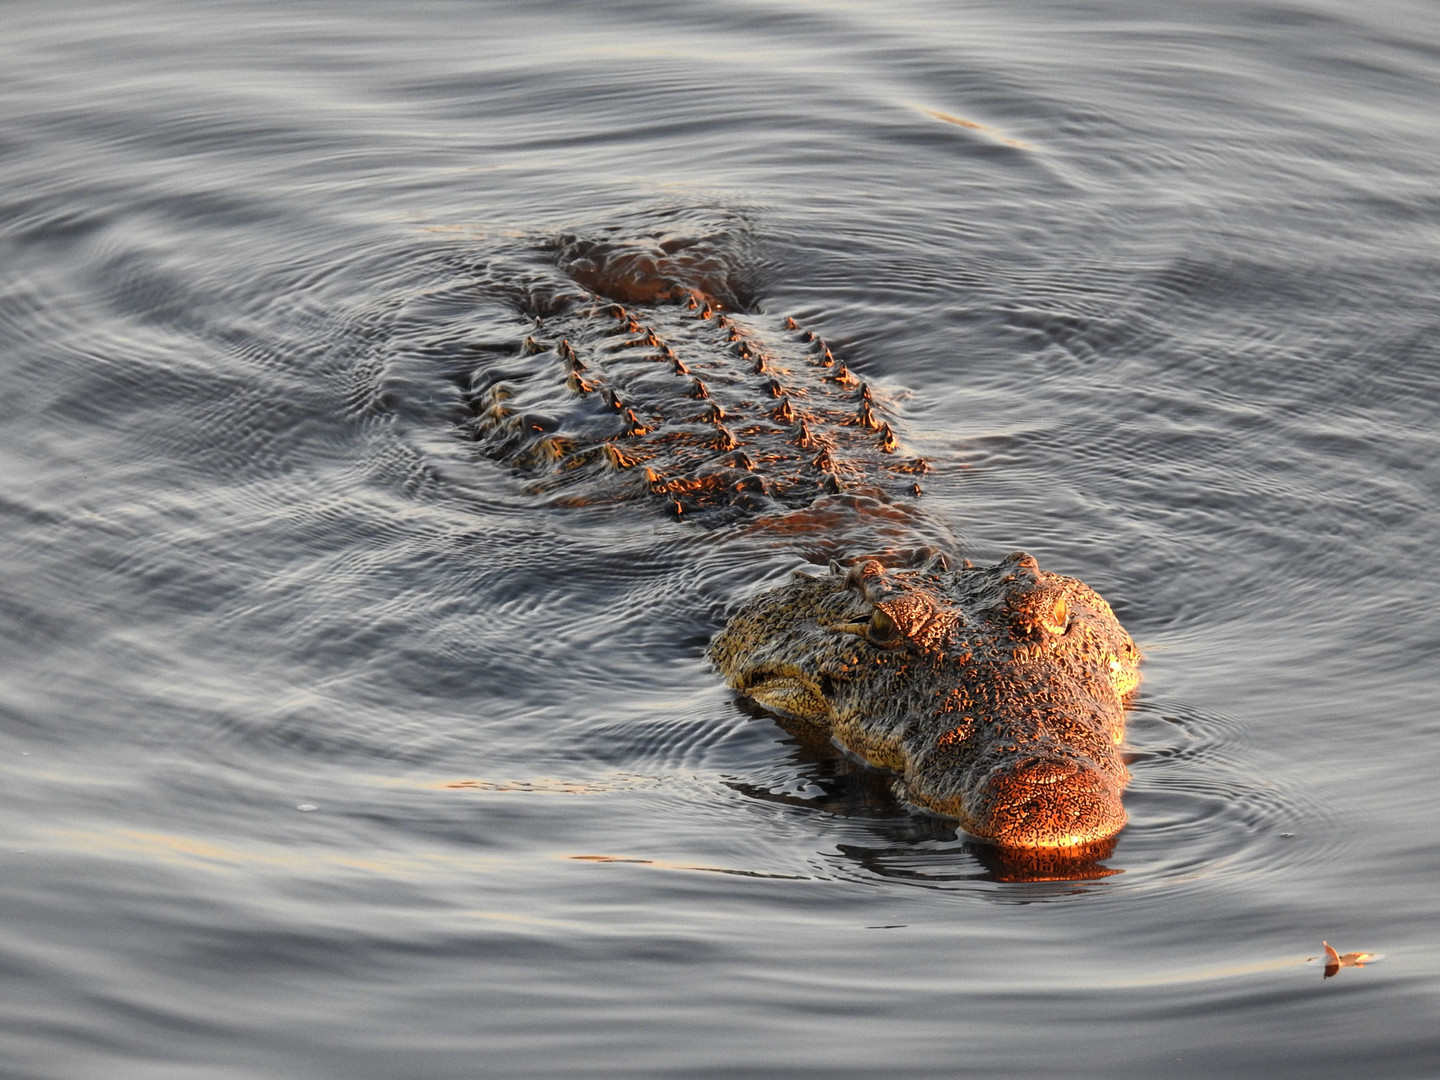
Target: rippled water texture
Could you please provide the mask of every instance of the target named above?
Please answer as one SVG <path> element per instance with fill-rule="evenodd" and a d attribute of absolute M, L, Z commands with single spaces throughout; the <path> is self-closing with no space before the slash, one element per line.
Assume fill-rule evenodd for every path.
<path fill-rule="evenodd" d="M 1424 1076 L 1440 1073 L 1435 895 L 1440 884 L 1436 530 L 1440 497 L 1440 15 L 1427 3 L 830 3 L 6 4 L 0 47 L 0 636 L 0 868 L 0 1046 L 6 1076 L 39 1077 Z M 962 834 L 897 802 L 886 778 L 734 701 L 703 656 L 733 605 L 805 563 L 904 541 L 991 561 L 1020 547 L 1105 594 L 1146 653 L 1145 683 L 1129 721 L 1130 826 L 1093 874 L 1034 881 Z M 553 237 L 667 230 L 713 237 L 758 321 L 796 316 L 876 388 L 908 449 L 935 462 L 918 503 L 884 522 L 818 514 L 805 530 L 675 521 L 640 501 L 562 507 L 463 437 L 474 380 L 514 358 L 528 328 L 508 286 L 546 272 Z M 1384 959 L 1323 979 L 1320 942 Z"/>

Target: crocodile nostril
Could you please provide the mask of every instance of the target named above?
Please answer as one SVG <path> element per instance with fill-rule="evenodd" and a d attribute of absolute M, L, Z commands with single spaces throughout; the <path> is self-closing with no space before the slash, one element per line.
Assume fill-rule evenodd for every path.
<path fill-rule="evenodd" d="M 1072 762 L 1038 758 L 1032 758 L 1017 764 L 1011 775 L 1017 780 L 1028 785 L 1045 786 L 1056 784 L 1077 774 L 1081 770 Z"/>

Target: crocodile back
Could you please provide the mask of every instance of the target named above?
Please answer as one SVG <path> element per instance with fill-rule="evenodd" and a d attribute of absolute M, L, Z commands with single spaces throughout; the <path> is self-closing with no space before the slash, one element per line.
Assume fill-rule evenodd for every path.
<path fill-rule="evenodd" d="M 746 310 L 727 265 L 699 243 L 667 249 L 664 239 L 597 241 L 564 237 L 553 244 L 554 279 L 525 293 L 524 314 L 534 326 L 516 345 L 514 357 L 473 374 L 468 430 L 485 453 L 528 476 L 533 490 L 569 505 L 649 498 L 679 517 L 796 508 L 842 491 L 890 500 L 919 494 L 918 477 L 929 465 L 902 452 L 884 399 L 874 386 L 848 369 L 821 338 L 789 319 Z"/>

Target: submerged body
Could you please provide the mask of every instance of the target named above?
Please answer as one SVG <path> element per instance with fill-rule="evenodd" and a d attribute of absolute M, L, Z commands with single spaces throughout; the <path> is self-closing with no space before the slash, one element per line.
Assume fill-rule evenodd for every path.
<path fill-rule="evenodd" d="M 532 283 L 515 299 L 531 325 L 514 362 L 477 372 L 467 428 L 486 453 L 531 477 L 531 490 L 569 506 L 635 499 L 655 501 L 676 516 L 719 520 L 801 508 L 826 495 L 848 494 L 885 500 L 915 494 L 927 462 L 903 455 L 878 389 L 848 370 L 821 339 L 791 319 L 775 320 L 743 311 L 732 276 L 702 242 L 584 241 L 565 237 L 554 255 L 564 276 Z"/>
<path fill-rule="evenodd" d="M 825 343 L 793 322 L 744 313 L 743 291 L 723 250 L 708 239 L 662 236 L 637 240 L 560 238 L 550 249 L 559 274 L 526 281 L 513 295 L 529 329 L 510 364 L 476 371 L 467 428 L 486 453 L 528 475 L 532 491 L 571 505 L 635 498 L 657 500 L 676 515 L 711 520 L 809 507 L 818 500 L 845 498 L 870 509 L 872 553 L 828 574 L 797 579 L 745 602 L 712 644 L 709 655 L 732 688 L 775 714 L 813 726 L 865 761 L 898 774 L 902 798 L 958 821 L 967 832 L 1006 848 L 1058 852 L 1104 843 L 1126 823 L 1121 796 L 1129 776 L 1119 752 L 1126 701 L 1138 684 L 1139 653 L 1105 601 L 1080 581 L 1044 571 L 1021 552 L 989 568 L 886 570 L 897 558 L 894 531 L 881 524 L 885 505 L 920 493 L 916 478 L 928 465 L 901 453 L 881 395 L 837 360 Z"/>

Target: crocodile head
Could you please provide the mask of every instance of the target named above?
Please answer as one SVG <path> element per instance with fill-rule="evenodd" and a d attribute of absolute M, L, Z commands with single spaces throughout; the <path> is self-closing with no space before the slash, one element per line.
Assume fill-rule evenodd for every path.
<path fill-rule="evenodd" d="M 1106 841 L 1126 823 L 1120 796 L 1129 776 L 1117 747 L 1123 735 L 1125 701 L 1137 688 L 1139 652 L 1104 600 L 1081 582 L 1040 569 L 1034 558 L 1020 551 L 994 566 L 943 570 L 888 570 L 872 559 L 815 576 L 801 575 L 744 603 L 711 645 L 710 656 L 732 688 L 773 713 L 827 731 L 841 746 L 878 767 L 895 771 L 907 801 L 957 820 L 967 832 L 1004 847 L 1028 849 L 1080 848 Z"/>

